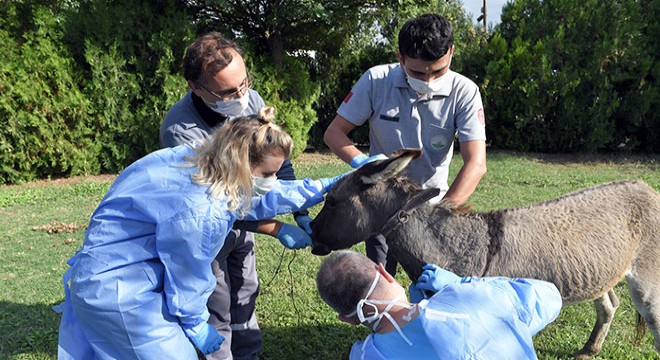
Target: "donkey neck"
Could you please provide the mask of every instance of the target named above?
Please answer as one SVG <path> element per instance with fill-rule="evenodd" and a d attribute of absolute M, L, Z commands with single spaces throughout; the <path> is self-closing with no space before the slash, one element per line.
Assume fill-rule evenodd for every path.
<path fill-rule="evenodd" d="M 395 229 L 387 239 L 387 243 L 393 256 L 397 259 L 411 279 L 415 282 L 421 273 L 421 267 L 429 262 L 452 271 L 462 276 L 483 276 L 489 274 L 493 262 L 497 262 L 499 252 L 501 248 L 501 226 L 498 226 L 500 217 L 492 218 L 490 214 L 473 213 L 465 214 L 457 214 L 441 204 L 433 206 L 427 203 L 419 208 L 411 220 Z"/>
<path fill-rule="evenodd" d="M 387 238 L 394 229 L 400 225 L 408 221 L 415 209 L 438 195 L 439 195 L 440 190 L 436 188 L 430 188 L 421 191 L 408 199 L 398 211 L 388 219 L 382 227 L 379 234 L 386 238 Z"/>

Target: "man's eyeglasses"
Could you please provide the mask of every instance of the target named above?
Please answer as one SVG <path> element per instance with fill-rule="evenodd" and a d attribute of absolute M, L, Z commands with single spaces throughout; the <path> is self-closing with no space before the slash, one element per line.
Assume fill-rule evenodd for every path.
<path fill-rule="evenodd" d="M 226 90 L 216 93 L 208 89 L 199 82 L 198 86 L 223 101 L 229 101 L 237 98 L 240 92 L 240 96 L 245 95 L 250 85 L 251 81 L 249 76 L 246 76 L 237 89 L 232 89 Z"/>

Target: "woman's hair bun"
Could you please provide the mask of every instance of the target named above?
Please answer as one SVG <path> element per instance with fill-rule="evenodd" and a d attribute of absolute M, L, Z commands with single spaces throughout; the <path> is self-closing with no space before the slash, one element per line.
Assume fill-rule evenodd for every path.
<path fill-rule="evenodd" d="M 275 118 L 275 109 L 272 107 L 265 106 L 260 108 L 257 116 L 259 121 L 260 121 L 267 124 L 272 122 Z"/>

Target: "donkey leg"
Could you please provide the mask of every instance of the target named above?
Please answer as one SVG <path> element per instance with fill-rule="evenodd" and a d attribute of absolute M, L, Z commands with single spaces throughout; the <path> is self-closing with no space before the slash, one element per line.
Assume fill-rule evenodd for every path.
<path fill-rule="evenodd" d="M 627 284 L 633 304 L 643 318 L 654 337 L 654 344 L 656 349 L 660 354 L 660 283 L 658 280 L 658 273 L 644 279 L 639 277 L 627 276 Z M 653 267 L 657 266 L 654 262 Z"/>
<path fill-rule="evenodd" d="M 619 301 L 616 295 L 611 288 L 607 293 L 603 294 L 600 298 L 595 299 L 594 302 L 597 317 L 596 322 L 588 340 L 582 349 L 573 354 L 577 359 L 588 359 L 601 351 L 603 343 L 611 325 L 615 312 L 619 305 Z"/>

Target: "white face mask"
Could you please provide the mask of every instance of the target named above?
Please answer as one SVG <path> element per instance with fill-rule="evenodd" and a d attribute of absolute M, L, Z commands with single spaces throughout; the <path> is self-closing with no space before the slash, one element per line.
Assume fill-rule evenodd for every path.
<path fill-rule="evenodd" d="M 275 177 L 263 178 L 254 176 L 253 179 L 253 186 L 252 190 L 254 195 L 259 196 L 263 196 L 268 192 L 273 189 L 273 188 L 277 182 L 277 178 Z"/>
<path fill-rule="evenodd" d="M 431 82 L 426 82 L 412 77 L 406 73 L 407 81 L 408 83 L 413 90 L 421 94 L 427 94 L 439 91 L 443 85 L 446 74 L 430 81 Z"/>
<path fill-rule="evenodd" d="M 247 109 L 249 104 L 249 91 L 247 91 L 240 98 L 236 98 L 231 100 L 225 101 L 220 100 L 215 102 L 215 107 L 210 107 L 214 112 L 233 117 L 240 115 L 243 111 Z"/>
<path fill-rule="evenodd" d="M 390 310 L 393 306 L 397 305 L 405 308 L 411 310 L 407 316 L 408 320 L 415 311 L 415 305 L 401 303 L 396 300 L 406 296 L 405 291 L 400 294 L 391 300 L 369 300 L 368 298 L 374 290 L 378 282 L 380 275 L 378 271 L 376 276 L 366 296 L 357 303 L 356 310 L 345 316 L 350 317 L 357 315 L 360 322 L 373 323 L 372 328 L 375 332 L 378 327 L 383 317 L 386 317 L 395 328 L 405 342 L 412 346 L 412 342 L 404 335 L 399 326 L 389 313 Z M 363 310 L 366 305 L 373 309 L 373 315 L 369 316 L 365 316 Z M 376 305 L 388 305 L 383 311 L 379 313 L 378 309 Z"/>

